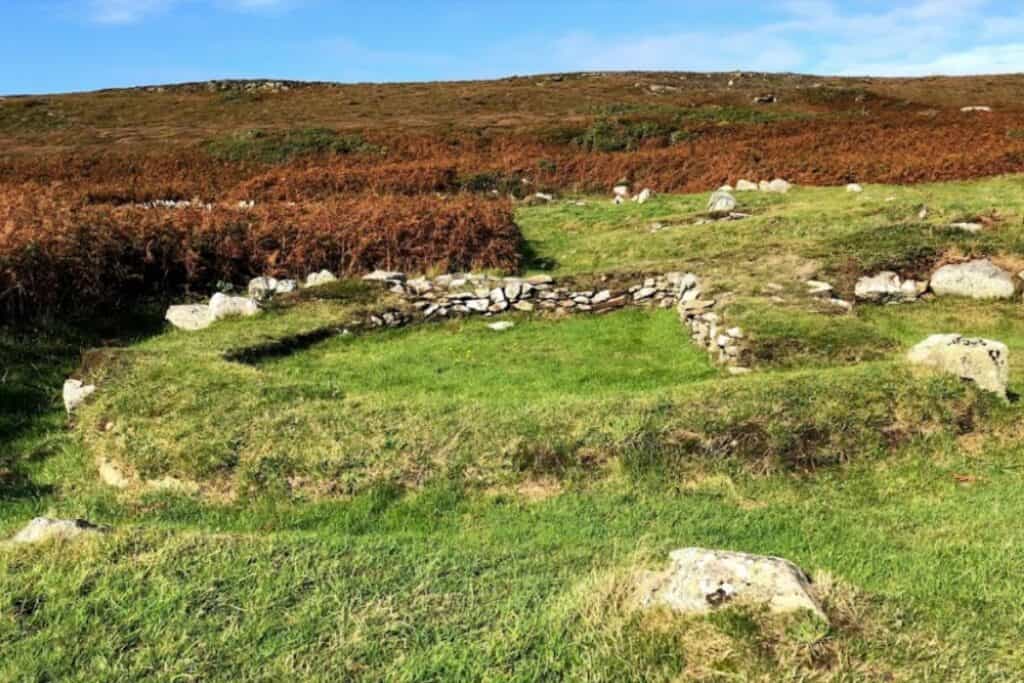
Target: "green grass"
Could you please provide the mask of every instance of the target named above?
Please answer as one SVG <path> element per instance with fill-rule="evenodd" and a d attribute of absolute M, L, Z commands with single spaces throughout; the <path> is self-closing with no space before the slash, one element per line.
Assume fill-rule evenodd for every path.
<path fill-rule="evenodd" d="M 327 340 L 248 364 L 226 360 L 234 353 L 341 327 L 387 300 L 352 282 L 305 294 L 254 319 L 222 322 L 200 333 L 153 333 L 152 318 L 106 326 L 8 330 L 1 333 L 0 535 L 7 536 L 34 515 L 83 516 L 114 528 L 98 541 L 0 551 L 0 680 L 518 680 L 933 680 L 1010 681 L 1024 676 L 1019 640 L 1024 621 L 1018 586 L 1022 569 L 1020 403 L 1005 404 L 954 379 L 913 372 L 901 359 L 907 348 L 932 333 L 955 332 L 1003 340 L 1011 349 L 1011 388 L 1020 392 L 1024 353 L 1022 303 L 944 299 L 903 306 L 861 306 L 850 315 L 804 293 L 805 278 L 829 278 L 845 296 L 859 271 L 877 266 L 926 271 L 942 254 L 990 254 L 1009 266 L 1024 254 L 1019 177 L 979 182 L 906 188 L 870 187 L 859 197 L 834 189 L 798 189 L 788 196 L 739 195 L 753 219 L 693 226 L 706 197 L 659 197 L 645 206 L 612 207 L 605 199 L 524 209 L 519 217 L 535 263 L 573 278 L 690 268 L 701 275 L 732 324 L 742 324 L 755 351 L 755 374 L 730 378 L 687 342 L 675 313 L 632 310 L 599 317 L 514 316 L 515 328 L 496 334 L 481 318 Z M 693 545 L 785 556 L 810 572 L 833 623 L 827 632 L 737 609 L 696 620 L 635 611 L 629 587 L 634 571 L 661 568 L 672 549 Z M 110 348 L 86 370 L 101 388 L 69 426 L 59 404 L 59 384 L 102 339 Z M 106 488 L 97 480 L 96 457 L 115 459 L 143 480 L 168 476 L 196 482 L 198 489 Z M 996 210 L 1001 221 L 978 237 L 953 233 L 942 225 Z M 676 226 L 650 233 L 653 220 Z"/>
<path fill-rule="evenodd" d="M 361 153 L 378 153 L 382 150 L 368 143 L 359 135 L 342 135 L 327 128 L 301 128 L 282 131 L 247 130 L 207 142 L 207 151 L 216 158 L 228 161 L 248 161 L 266 163 L 281 163 L 297 158 L 315 156 L 347 155 Z"/>

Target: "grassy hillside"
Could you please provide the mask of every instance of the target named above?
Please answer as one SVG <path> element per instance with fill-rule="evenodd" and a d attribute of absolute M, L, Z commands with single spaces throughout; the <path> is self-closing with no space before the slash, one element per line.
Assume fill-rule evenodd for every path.
<path fill-rule="evenodd" d="M 163 330 L 157 309 L 100 325 L 7 326 L 2 333 L 0 535 L 7 536 L 34 515 L 81 516 L 113 527 L 111 533 L 78 543 L 0 549 L 0 678 L 14 680 L 717 680 L 1015 680 L 1024 674 L 1018 643 L 1024 612 L 1016 595 L 1022 537 L 1020 402 L 1005 403 L 958 380 L 911 370 L 902 359 L 906 349 L 929 334 L 954 331 L 1000 339 L 1011 348 L 1011 389 L 1020 392 L 1024 338 L 1019 299 L 997 304 L 945 298 L 898 306 L 859 305 L 850 313 L 807 293 L 805 279 L 826 279 L 849 299 L 856 276 L 886 267 L 916 277 L 947 261 L 982 255 L 1018 272 L 1024 222 L 1020 177 L 906 187 L 868 186 L 860 196 L 827 188 L 797 188 L 787 195 L 738 194 L 750 219 L 699 223 L 706 195 L 660 195 L 648 204 L 614 207 L 605 197 L 581 197 L 517 211 L 528 273 L 548 273 L 582 287 L 676 269 L 698 272 L 728 320 L 742 325 L 755 352 L 750 375 L 732 377 L 692 346 L 671 311 L 629 310 L 601 316 L 515 313 L 513 329 L 495 333 L 478 318 L 295 344 L 306 332 L 343 326 L 364 311 L 396 304 L 383 291 L 347 284 L 280 300 L 259 318 L 220 323 L 194 334 Z M 635 571 L 662 567 L 670 550 L 693 545 L 787 556 L 811 573 L 832 626 L 728 609 L 702 620 L 634 610 L 629 586 Z M 61 380 L 75 370 L 98 383 L 99 391 L 68 423 L 57 401 Z M 99 480 L 103 462 L 134 479 L 125 490 Z M 949 222 L 985 218 L 986 227 L 976 235 L 950 229 Z M 239 352 L 275 342 L 282 354 L 259 358 Z"/>

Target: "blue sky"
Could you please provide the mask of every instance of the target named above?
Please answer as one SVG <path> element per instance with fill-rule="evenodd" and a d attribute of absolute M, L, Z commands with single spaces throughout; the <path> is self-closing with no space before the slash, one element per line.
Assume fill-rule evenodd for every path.
<path fill-rule="evenodd" d="M 361 0 L 0 0 L 0 93 L 39 93 L 209 79 L 262 77 L 346 81 L 397 81 L 467 79 L 562 71 L 642 69 L 799 71 L 808 73 L 896 75 L 1024 72 L 1024 6 L 1014 0 L 865 0 L 703 1 L 501 0 Z"/>

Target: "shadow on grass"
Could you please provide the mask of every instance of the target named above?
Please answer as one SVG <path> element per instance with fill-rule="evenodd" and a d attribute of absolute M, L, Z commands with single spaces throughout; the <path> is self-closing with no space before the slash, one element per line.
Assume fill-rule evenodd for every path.
<path fill-rule="evenodd" d="M 59 321 L 51 319 L 6 322 L 0 325 L 0 501 L 44 496 L 51 491 L 51 487 L 40 485 L 32 481 L 32 467 L 53 454 L 54 431 L 65 429 L 60 398 L 62 382 L 79 366 L 83 351 L 93 347 L 131 344 L 159 332 L 163 326 L 158 307 L 148 306 L 124 313 L 86 320 Z"/>

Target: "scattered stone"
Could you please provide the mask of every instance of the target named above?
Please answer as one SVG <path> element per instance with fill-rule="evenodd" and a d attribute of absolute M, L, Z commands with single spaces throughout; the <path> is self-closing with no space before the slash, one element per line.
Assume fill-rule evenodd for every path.
<path fill-rule="evenodd" d="M 761 187 L 762 191 L 770 193 L 778 193 L 783 194 L 788 193 L 792 186 L 789 182 L 779 178 L 777 178 L 765 184 L 765 186 Z"/>
<path fill-rule="evenodd" d="M 719 190 L 718 191 L 731 193 L 734 192 L 734 188 L 730 185 L 726 184 L 717 189 Z"/>
<path fill-rule="evenodd" d="M 260 309 L 255 300 L 245 297 L 231 296 L 220 293 L 216 293 L 209 302 L 209 309 L 214 320 L 220 320 L 230 317 L 251 317 L 260 313 Z"/>
<path fill-rule="evenodd" d="M 624 199 L 629 197 L 630 193 L 630 189 L 628 185 L 618 185 L 613 188 L 613 195 L 617 198 Z"/>
<path fill-rule="evenodd" d="M 247 290 L 249 296 L 258 300 L 266 300 L 276 295 L 290 293 L 296 290 L 297 284 L 295 280 L 281 280 L 271 277 L 258 277 L 250 280 Z"/>
<path fill-rule="evenodd" d="M 322 270 L 322 271 L 308 275 L 305 282 L 305 287 L 308 288 L 316 287 L 332 283 L 338 281 L 334 274 L 327 270 Z"/>
<path fill-rule="evenodd" d="M 727 217 L 737 208 L 737 203 L 734 197 L 730 193 L 721 191 L 716 191 L 710 197 L 707 208 L 707 212 L 711 218 L 720 218 Z"/>
<path fill-rule="evenodd" d="M 806 611 L 827 622 L 827 617 L 810 592 L 810 580 L 804 572 L 792 563 L 782 558 L 696 548 L 672 551 L 670 567 L 664 572 L 646 577 L 642 586 L 642 606 L 647 607 L 664 607 L 676 612 L 688 614 L 707 614 L 721 607 L 737 604 L 765 607 L 772 613 L 782 613 Z"/>
<path fill-rule="evenodd" d="M 406 282 L 406 276 L 403 272 L 376 270 L 362 277 L 363 281 L 388 282 Z M 325 282 L 333 282 L 336 278 L 328 271 L 321 271 L 320 276 L 327 275 L 331 276 Z M 307 287 L 314 286 L 307 281 Z"/>
<path fill-rule="evenodd" d="M 735 376 L 741 376 L 751 374 L 752 372 L 751 368 L 736 366 L 730 366 L 728 369 L 729 374 Z"/>
<path fill-rule="evenodd" d="M 644 287 L 633 293 L 633 301 L 641 301 L 646 300 L 652 298 L 655 294 L 657 290 L 652 287 Z"/>
<path fill-rule="evenodd" d="M 805 283 L 808 289 L 808 294 L 815 296 L 823 296 L 831 294 L 833 291 L 833 286 L 826 282 L 813 280 L 809 280 Z"/>
<path fill-rule="evenodd" d="M 859 184 L 855 183 L 851 183 L 846 186 L 846 191 L 849 193 L 863 193 L 863 187 Z"/>
<path fill-rule="evenodd" d="M 913 348 L 907 356 L 912 364 L 930 367 L 939 371 L 952 374 L 975 383 L 981 389 L 995 393 L 1005 398 L 1009 379 L 1008 352 L 1007 346 L 999 342 L 976 338 L 966 338 L 958 334 L 932 335 Z"/>
<path fill-rule="evenodd" d="M 101 533 L 103 529 L 87 521 L 79 519 L 54 519 L 43 517 L 34 519 L 12 538 L 12 542 L 16 544 L 37 544 L 57 540 L 68 541 L 87 535 L 93 535 Z"/>
<path fill-rule="evenodd" d="M 830 298 L 829 303 L 837 307 L 842 308 L 847 311 L 851 311 L 853 308 L 853 303 L 837 298 Z"/>
<path fill-rule="evenodd" d="M 1013 297 L 1016 289 L 1012 275 L 987 260 L 976 260 L 965 263 L 943 266 L 931 278 L 931 290 L 940 296 L 959 296 L 977 299 L 1008 299 Z"/>
<path fill-rule="evenodd" d="M 968 113 L 991 113 L 993 109 L 989 106 L 966 106 L 961 108 L 961 112 Z"/>
<path fill-rule="evenodd" d="M 74 410 L 84 403 L 86 399 L 96 391 L 95 385 L 84 385 L 82 381 L 74 379 L 69 379 L 64 382 L 62 395 L 67 414 L 70 416 Z"/>
<path fill-rule="evenodd" d="M 949 228 L 971 233 L 976 233 L 981 232 L 984 228 L 983 224 L 970 222 L 959 222 L 950 224 Z"/>
<path fill-rule="evenodd" d="M 653 191 L 647 188 L 643 189 L 634 199 L 638 204 L 644 204 L 651 199 L 653 195 Z"/>
<path fill-rule="evenodd" d="M 164 318 L 176 328 L 187 331 L 198 331 L 210 326 L 215 321 L 209 305 L 178 305 L 169 307 Z"/>
<path fill-rule="evenodd" d="M 514 323 L 509 321 L 500 321 L 486 325 L 489 329 L 500 332 L 508 330 L 514 328 Z"/>
<path fill-rule="evenodd" d="M 736 187 L 736 192 L 743 192 L 758 191 L 760 186 L 757 183 L 742 179 L 737 182 Z"/>
<path fill-rule="evenodd" d="M 858 300 L 876 303 L 895 303 L 915 301 L 927 291 L 927 283 L 910 280 L 904 281 L 895 273 L 891 271 L 884 271 L 873 276 L 861 278 L 855 285 L 855 295 Z"/>
<path fill-rule="evenodd" d="M 753 98 L 753 104 L 764 105 L 775 104 L 778 100 L 776 96 L 772 94 L 767 94 L 769 95 L 764 95 Z"/>

